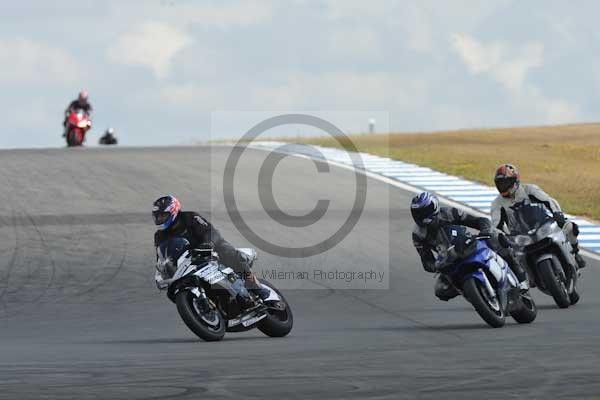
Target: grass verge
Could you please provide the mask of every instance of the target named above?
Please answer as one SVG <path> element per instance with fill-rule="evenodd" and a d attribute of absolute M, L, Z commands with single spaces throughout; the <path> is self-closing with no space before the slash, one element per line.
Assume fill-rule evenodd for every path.
<path fill-rule="evenodd" d="M 519 168 L 523 182 L 535 183 L 559 201 L 565 211 L 600 221 L 600 124 L 578 124 L 556 126 L 466 130 L 429 133 L 404 133 L 349 136 L 360 151 L 392 158 L 428 167 L 489 185 L 493 185 L 493 173 L 498 165 L 506 162 L 514 164 Z M 341 146 L 331 137 L 312 137 L 308 138 L 283 138 L 278 140 L 332 147 Z"/>

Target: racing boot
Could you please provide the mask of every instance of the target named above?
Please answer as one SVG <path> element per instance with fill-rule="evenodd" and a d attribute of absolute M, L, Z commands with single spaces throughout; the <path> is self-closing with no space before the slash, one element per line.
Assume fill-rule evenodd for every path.
<path fill-rule="evenodd" d="M 519 288 L 522 293 L 528 291 L 530 287 L 527 272 L 516 258 L 511 250 L 505 254 L 507 263 L 508 263 L 509 267 L 515 275 L 519 282 Z"/>
<path fill-rule="evenodd" d="M 434 292 L 436 297 L 443 301 L 448 301 L 455 297 L 459 295 L 459 293 L 456 289 L 452 284 L 446 275 L 441 274 L 436 281 L 434 288 Z"/>
<path fill-rule="evenodd" d="M 249 311 L 259 306 L 259 303 L 255 299 L 249 292 L 245 287 L 242 287 L 237 296 L 237 301 L 240 306 L 244 312 Z"/>
<path fill-rule="evenodd" d="M 252 282 L 246 281 L 246 288 L 252 293 L 256 295 L 262 300 L 264 300 L 268 298 L 270 294 L 270 291 L 262 286 L 262 285 Z"/>
<path fill-rule="evenodd" d="M 573 246 L 573 253 L 579 269 L 582 269 L 586 267 L 586 262 L 582 256 L 581 257 L 579 246 L 578 248 L 578 244 L 577 244 Z"/>
<path fill-rule="evenodd" d="M 529 289 L 530 288 L 528 280 L 524 280 L 519 283 L 519 288 L 521 292 L 527 292 Z"/>
<path fill-rule="evenodd" d="M 249 292 L 256 295 L 262 300 L 264 300 L 268 298 L 270 294 L 270 290 L 267 289 L 260 284 L 253 272 L 249 272 L 244 273 L 242 278 L 243 280 L 245 289 Z"/>

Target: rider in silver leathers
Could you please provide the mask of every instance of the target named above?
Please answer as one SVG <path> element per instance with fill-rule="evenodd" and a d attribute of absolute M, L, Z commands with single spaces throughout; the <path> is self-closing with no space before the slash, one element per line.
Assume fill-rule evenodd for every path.
<path fill-rule="evenodd" d="M 505 232 L 509 232 L 512 227 L 516 226 L 516 221 L 512 207 L 520 203 L 540 203 L 545 205 L 553 214 L 556 221 L 573 247 L 573 251 L 579 268 L 585 268 L 585 261 L 579 253 L 578 241 L 577 237 L 579 233 L 578 225 L 573 222 L 566 219 L 558 202 L 536 185 L 521 183 L 518 171 L 513 165 L 508 164 L 504 164 L 497 169 L 494 180 L 497 188 L 500 193 L 496 199 L 492 202 L 491 211 L 492 226 Z"/>

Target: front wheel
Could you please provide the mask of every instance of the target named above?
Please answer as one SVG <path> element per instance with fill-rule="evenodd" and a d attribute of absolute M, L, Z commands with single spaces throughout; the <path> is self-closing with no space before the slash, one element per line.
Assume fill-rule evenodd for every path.
<path fill-rule="evenodd" d="M 207 305 L 203 305 L 195 295 L 188 290 L 183 290 L 176 294 L 176 301 L 177 309 L 186 326 L 199 337 L 206 341 L 219 341 L 223 339 L 226 331 L 227 322 L 219 311 L 212 308 Z"/>
<path fill-rule="evenodd" d="M 283 310 L 268 309 L 267 313 L 267 317 L 260 321 L 257 326 L 259 330 L 269 337 L 283 337 L 289 334 L 293 326 L 293 316 L 292 311 L 287 301 L 278 289 L 268 282 L 264 280 L 259 280 L 263 285 L 267 286 L 276 292 L 281 299 L 281 301 L 285 306 Z"/>
<path fill-rule="evenodd" d="M 477 312 L 485 322 L 492 327 L 497 328 L 504 326 L 506 317 L 498 298 L 490 298 L 484 285 L 478 280 L 474 278 L 469 278 L 463 284 L 463 291 L 465 296 L 471 303 Z"/>
<path fill-rule="evenodd" d="M 571 302 L 568 291 L 564 281 L 555 272 L 553 266 L 553 262 L 550 258 L 539 262 L 537 265 L 538 272 L 545 287 L 554 299 L 556 304 L 561 308 L 568 308 Z"/>
<path fill-rule="evenodd" d="M 82 146 L 83 142 L 83 132 L 79 129 L 70 129 L 67 134 L 67 146 L 70 147 L 75 147 Z"/>

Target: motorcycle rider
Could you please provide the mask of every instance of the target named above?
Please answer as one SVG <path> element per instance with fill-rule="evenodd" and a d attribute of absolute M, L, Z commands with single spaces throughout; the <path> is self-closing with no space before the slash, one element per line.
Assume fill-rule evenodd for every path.
<path fill-rule="evenodd" d="M 490 221 L 486 218 L 475 217 L 468 214 L 463 210 L 453 207 L 440 207 L 436 196 L 428 192 L 423 192 L 413 198 L 411 202 L 411 213 L 416 224 L 413 230 L 412 237 L 413 243 L 421 259 L 424 270 L 434 273 L 439 271 L 440 266 L 436 259 L 436 254 L 443 244 L 442 230 L 445 225 L 460 225 L 479 230 L 479 235 L 491 237 L 487 241 L 489 247 L 500 255 L 507 263 L 519 281 L 520 290 L 528 290 L 529 286 L 526 272 L 515 257 L 508 241 L 504 234 L 492 228 Z M 435 285 L 435 294 L 439 299 L 447 301 L 459 294 L 444 274 L 440 274 Z"/>
<path fill-rule="evenodd" d="M 503 164 L 497 168 L 494 178 L 494 182 L 499 193 L 498 197 L 492 202 L 491 213 L 492 225 L 502 231 L 505 227 L 509 230 L 517 224 L 511 207 L 521 202 L 532 203 L 540 203 L 545 205 L 553 214 L 555 220 L 573 247 L 573 251 L 577 264 L 580 269 L 586 267 L 586 262 L 579 253 L 578 241 L 577 237 L 579 233 L 578 225 L 573 222 L 566 219 L 558 202 L 547 194 L 540 188 L 537 185 L 520 183 L 520 175 L 516 167 L 510 164 Z"/>
<path fill-rule="evenodd" d="M 99 144 L 104 145 L 115 145 L 118 143 L 117 139 L 114 134 L 115 130 L 111 127 L 106 130 L 104 135 L 100 138 L 99 143 Z"/>
<path fill-rule="evenodd" d="M 176 197 L 169 195 L 158 198 L 153 204 L 152 214 L 157 230 L 154 236 L 154 243 L 158 255 L 158 247 L 166 240 L 176 237 L 185 238 L 194 249 L 206 244 L 210 245 L 219 256 L 220 261 L 225 265 L 232 268 L 245 282 L 246 288 L 263 299 L 268 297 L 269 291 L 260 285 L 255 275 L 250 268 L 252 260 L 249 260 L 247 255 L 239 251 L 222 237 L 218 230 L 210 223 L 196 212 L 182 211 L 180 202 Z M 158 270 L 155 277 L 157 286 L 161 290 L 167 287 L 163 282 L 165 278 Z"/>
<path fill-rule="evenodd" d="M 92 107 L 88 100 L 88 92 L 85 90 L 81 90 L 78 95 L 78 98 L 72 101 L 68 106 L 65 111 L 65 117 L 63 123 L 65 130 L 63 137 L 66 136 L 66 132 L 68 117 L 71 112 L 75 110 L 80 109 L 84 110 L 89 117 L 92 111 Z"/>

